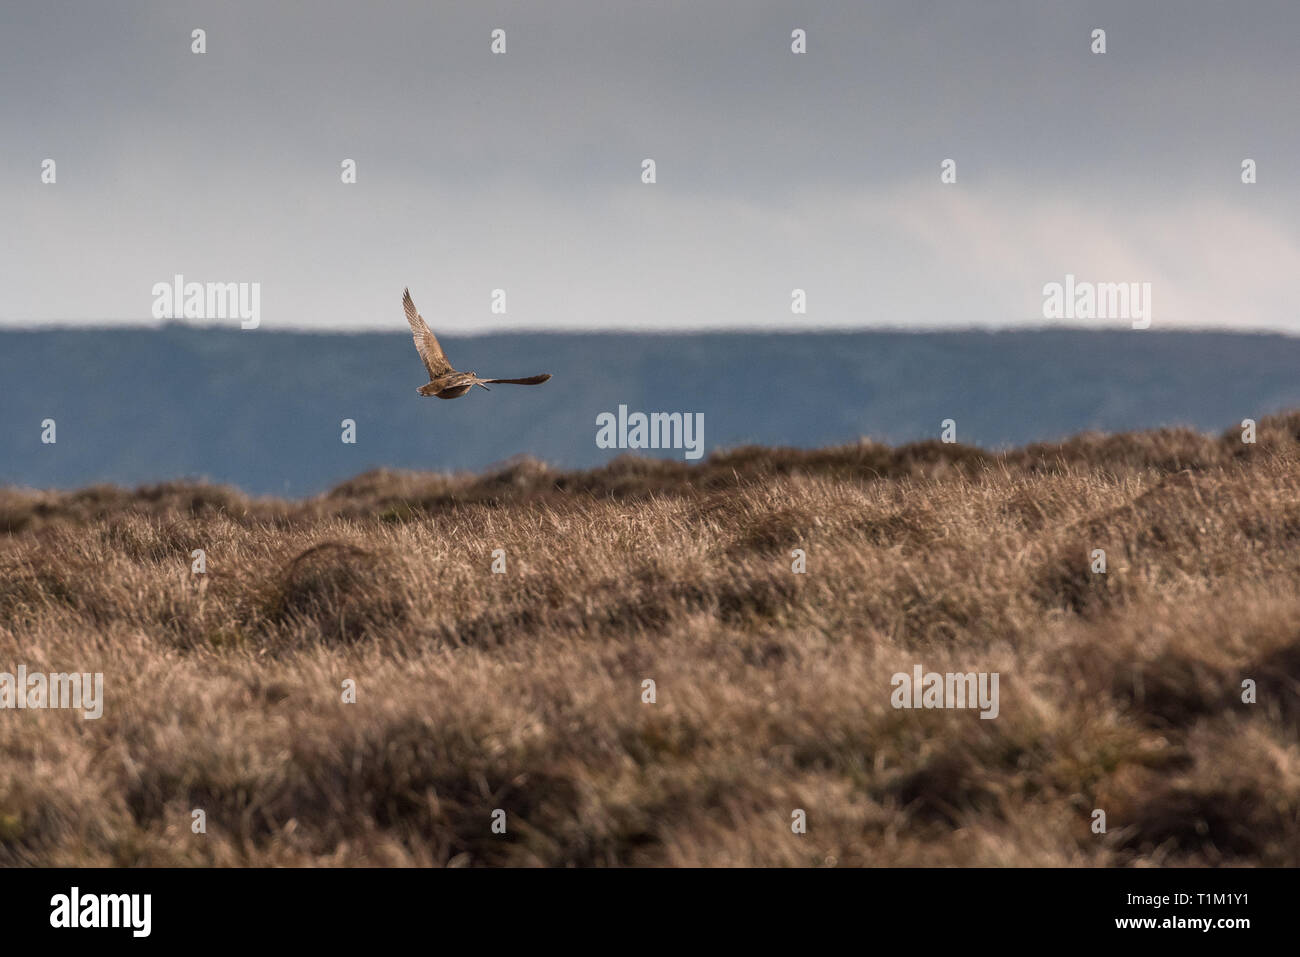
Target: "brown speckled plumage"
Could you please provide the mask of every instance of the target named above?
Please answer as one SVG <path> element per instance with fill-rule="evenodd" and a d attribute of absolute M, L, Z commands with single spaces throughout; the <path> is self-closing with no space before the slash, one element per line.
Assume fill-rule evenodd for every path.
<path fill-rule="evenodd" d="M 404 311 L 413 335 L 414 343 L 431 381 L 417 390 L 420 395 L 450 399 L 462 396 L 471 390 L 476 384 L 486 389 L 485 383 L 532 385 L 540 384 L 551 378 L 550 374 L 541 374 L 523 378 L 507 378 L 481 379 L 473 372 L 462 373 L 454 370 L 433 333 L 416 309 L 408 289 L 405 289 L 403 299 Z"/>

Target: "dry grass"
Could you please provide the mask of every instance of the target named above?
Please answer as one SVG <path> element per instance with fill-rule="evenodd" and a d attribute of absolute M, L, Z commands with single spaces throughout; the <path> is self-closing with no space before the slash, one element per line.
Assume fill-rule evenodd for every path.
<path fill-rule="evenodd" d="M 1261 422 L 1258 445 L 1177 430 L 1073 440 L 996 455 L 935 442 L 895 449 L 872 444 L 811 452 L 740 448 L 697 465 L 624 459 L 592 472 L 557 472 L 527 460 L 482 478 L 372 472 L 306 503 L 249 500 L 230 489 L 174 484 L 130 491 L 101 487 L 70 493 L 0 491 L 0 670 L 104 672 L 107 704 L 99 721 L 66 711 L 0 711 L 0 864 L 82 865 L 451 864 L 963 865 L 1300 864 L 1300 413 Z M 918 664 L 935 671 L 998 671 L 1002 714 L 984 721 L 973 711 L 892 709 L 889 676 Z M 1089 571 L 1091 549 L 1107 550 L 1108 574 Z M 807 810 L 808 834 L 791 833 L 792 809 Z M 793 548 L 807 550 L 808 574 L 791 573 Z M 1241 703 L 1242 679 L 1258 682 L 1258 704 Z M 1108 833 L 1090 832 L 1092 809 L 1107 811 Z M 191 809 L 206 810 L 207 834 L 191 833 Z M 207 574 L 190 574 L 194 548 L 207 551 Z M 493 548 L 505 549 L 507 574 L 490 573 Z M 507 834 L 491 833 L 493 809 L 508 812 Z M 644 678 L 657 682 L 657 704 L 641 703 Z M 341 683 L 356 680 L 358 702 L 342 703 Z"/>

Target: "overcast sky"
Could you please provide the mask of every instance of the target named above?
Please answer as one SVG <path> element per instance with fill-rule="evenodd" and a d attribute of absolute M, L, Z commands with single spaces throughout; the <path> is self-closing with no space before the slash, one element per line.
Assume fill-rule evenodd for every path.
<path fill-rule="evenodd" d="M 263 328 L 403 329 L 400 294 L 406 285 L 435 329 L 463 333 L 513 328 L 932 327 L 1043 325 L 1043 285 L 1073 274 L 1084 281 L 1152 283 L 1153 328 L 1264 328 L 1300 332 L 1295 282 L 1300 273 L 1300 5 L 1296 2 L 818 2 L 303 2 L 48 2 L 0 7 L 0 325 L 149 322 L 155 282 L 260 282 Z M 807 290 L 808 315 L 791 315 L 791 289 Z M 492 289 L 506 289 L 507 315 L 489 312 Z M 792 29 L 807 30 L 807 54 L 790 52 Z M 506 30 L 507 54 L 490 53 L 492 29 Z M 1258 163 L 1258 183 L 1241 184 L 1242 159 Z M 944 158 L 957 161 L 957 184 L 939 182 Z M 658 183 L 641 183 L 642 159 L 656 160 Z M 1090 52 L 1092 29 L 1106 29 L 1106 54 Z M 57 184 L 41 184 L 41 162 L 57 161 Z M 192 29 L 206 30 L 207 53 L 191 53 Z M 340 163 L 356 160 L 357 184 L 342 184 Z"/>

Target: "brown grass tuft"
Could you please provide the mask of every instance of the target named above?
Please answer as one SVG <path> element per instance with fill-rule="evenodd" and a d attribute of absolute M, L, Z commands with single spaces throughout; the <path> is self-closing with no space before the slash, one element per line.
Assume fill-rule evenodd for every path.
<path fill-rule="evenodd" d="M 266 616 L 271 622 L 297 627 L 306 625 L 325 642 L 354 642 L 385 628 L 401 628 L 407 619 L 408 605 L 396 564 L 387 554 L 332 540 L 314 545 L 301 552 L 289 562 L 270 600 Z"/>

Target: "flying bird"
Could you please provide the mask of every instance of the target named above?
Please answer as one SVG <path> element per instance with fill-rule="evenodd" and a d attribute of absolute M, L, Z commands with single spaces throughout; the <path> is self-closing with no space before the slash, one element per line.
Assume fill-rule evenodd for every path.
<path fill-rule="evenodd" d="M 417 390 L 421 396 L 435 396 L 442 399 L 452 399 L 465 395 L 476 384 L 488 391 L 486 383 L 537 385 L 545 382 L 551 378 L 551 374 L 543 374 L 522 378 L 505 378 L 481 379 L 473 372 L 459 372 L 453 369 L 432 331 L 416 309 L 408 289 L 406 289 L 402 300 L 407 321 L 412 331 L 415 346 L 428 373 L 431 381 Z"/>

